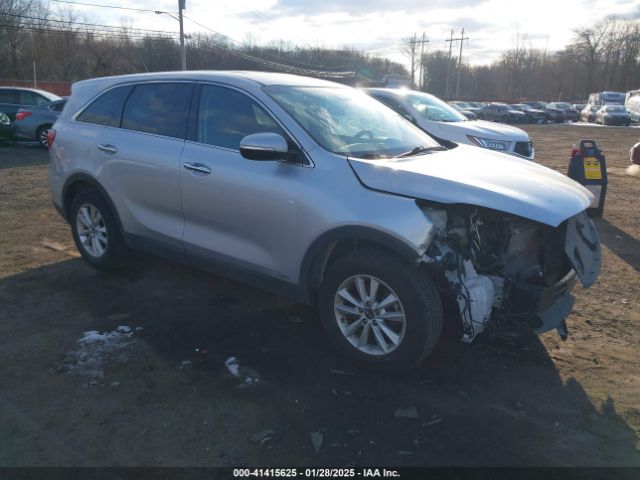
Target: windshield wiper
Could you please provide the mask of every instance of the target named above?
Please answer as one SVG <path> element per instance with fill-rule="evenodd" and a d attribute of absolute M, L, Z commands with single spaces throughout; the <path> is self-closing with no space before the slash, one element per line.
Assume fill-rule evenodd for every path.
<path fill-rule="evenodd" d="M 393 158 L 402 158 L 434 151 L 448 150 L 442 146 L 426 147 L 419 145 L 410 151 L 400 154 Z"/>

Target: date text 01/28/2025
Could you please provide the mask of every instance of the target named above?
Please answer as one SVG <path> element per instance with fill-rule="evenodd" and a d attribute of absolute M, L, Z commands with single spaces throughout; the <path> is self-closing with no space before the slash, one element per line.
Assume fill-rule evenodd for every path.
<path fill-rule="evenodd" d="M 354 478 L 358 477 L 365 478 L 399 478 L 400 474 L 397 470 L 373 468 L 364 468 L 360 469 L 348 468 L 308 468 L 303 470 L 294 468 L 256 468 L 252 469 L 234 469 L 233 474 L 234 478 L 252 477 L 261 478 L 279 477 L 282 478 L 294 478 L 298 477 L 307 478 Z"/>

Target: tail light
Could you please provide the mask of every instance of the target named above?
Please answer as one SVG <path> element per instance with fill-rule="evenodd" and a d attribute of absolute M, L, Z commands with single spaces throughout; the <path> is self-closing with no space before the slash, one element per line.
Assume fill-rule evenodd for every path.
<path fill-rule="evenodd" d="M 47 138 L 47 144 L 48 148 L 51 148 L 55 140 L 56 136 L 56 131 L 52 128 L 51 127 L 48 131 Z"/>
<path fill-rule="evenodd" d="M 20 111 L 16 113 L 15 120 L 17 121 L 22 120 L 31 115 L 32 115 L 32 112 L 28 111 Z"/>

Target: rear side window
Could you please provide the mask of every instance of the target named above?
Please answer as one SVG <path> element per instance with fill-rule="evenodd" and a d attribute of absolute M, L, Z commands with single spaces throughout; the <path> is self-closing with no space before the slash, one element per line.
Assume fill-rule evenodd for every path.
<path fill-rule="evenodd" d="M 216 86 L 204 85 L 201 92 L 197 127 L 197 141 L 206 144 L 238 150 L 241 139 L 250 134 L 266 132 L 278 133 L 287 138 L 285 133 L 264 109 L 247 96 L 235 90 Z"/>
<path fill-rule="evenodd" d="M 13 104 L 18 104 L 16 96 L 17 97 L 14 90 L 8 89 L 0 89 L 0 103 Z"/>
<path fill-rule="evenodd" d="M 110 90 L 106 92 L 89 105 L 77 118 L 78 121 L 88 123 L 112 127 L 119 127 L 122 115 L 123 106 L 125 101 L 132 89 L 132 86 L 122 86 Z"/>
<path fill-rule="evenodd" d="M 49 102 L 49 100 L 42 96 L 33 92 L 27 91 L 19 91 L 20 101 L 20 105 L 31 106 L 38 106 Z"/>
<path fill-rule="evenodd" d="M 187 83 L 155 83 L 137 85 L 127 101 L 123 113 L 122 128 L 142 132 L 184 139 L 186 134 L 186 130 L 188 111 L 188 106 L 193 88 L 193 84 Z"/>

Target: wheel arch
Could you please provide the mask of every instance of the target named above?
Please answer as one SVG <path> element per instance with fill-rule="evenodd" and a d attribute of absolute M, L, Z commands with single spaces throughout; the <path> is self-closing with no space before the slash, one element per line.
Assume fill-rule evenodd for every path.
<path fill-rule="evenodd" d="M 415 264 L 419 258 L 419 253 L 407 243 L 398 238 L 374 228 L 361 226 L 341 226 L 328 231 L 319 236 L 308 249 L 303 259 L 300 271 L 299 290 L 299 297 L 308 302 L 314 302 L 325 271 L 336 259 L 356 250 L 369 247 L 382 249 L 390 252 L 409 264 Z"/>
<path fill-rule="evenodd" d="M 101 196 L 107 203 L 116 220 L 120 232 L 125 239 L 123 226 L 114 203 L 104 187 L 100 183 L 97 179 L 85 173 L 75 173 L 68 178 L 65 182 L 62 191 L 62 209 L 66 220 L 70 223 L 70 208 L 76 195 L 81 191 L 87 188 L 95 188 L 99 192 Z"/>

